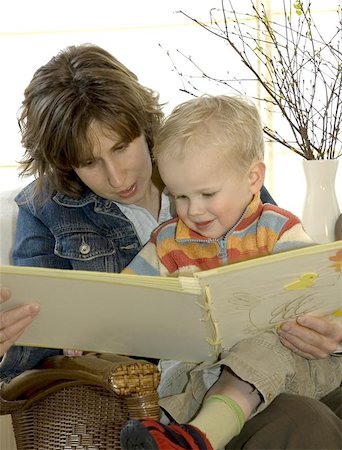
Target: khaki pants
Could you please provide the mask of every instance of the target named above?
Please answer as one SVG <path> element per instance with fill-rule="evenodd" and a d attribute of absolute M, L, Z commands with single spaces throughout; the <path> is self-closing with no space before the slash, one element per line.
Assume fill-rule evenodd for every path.
<path fill-rule="evenodd" d="M 239 435 L 234 438 L 226 447 L 227 450 L 331 450 L 342 450 L 342 387 L 339 387 L 319 401 L 307 397 L 289 394 L 280 394 L 269 406 L 246 423 Z"/>

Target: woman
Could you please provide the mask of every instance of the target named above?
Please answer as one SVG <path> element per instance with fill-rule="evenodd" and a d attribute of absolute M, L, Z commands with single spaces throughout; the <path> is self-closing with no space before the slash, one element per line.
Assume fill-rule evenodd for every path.
<path fill-rule="evenodd" d="M 37 175 L 37 180 L 25 188 L 16 198 L 19 209 L 13 259 L 15 265 L 34 266 L 114 272 L 119 272 L 127 265 L 149 238 L 151 231 L 160 223 L 171 217 L 170 203 L 151 161 L 150 154 L 154 136 L 159 127 L 162 116 L 157 94 L 140 85 L 135 75 L 103 49 L 89 44 L 65 49 L 37 71 L 26 90 L 19 122 L 26 151 L 22 163 L 24 175 Z M 323 357 L 335 349 L 342 336 L 342 331 L 325 320 L 308 318 L 305 326 L 292 322 L 281 337 L 284 344 L 308 357 Z M 1 365 L 4 376 L 9 378 L 19 372 L 35 365 L 53 351 L 29 348 L 11 347 Z M 0 331 L 5 349 L 14 341 L 13 322 L 17 334 L 33 319 L 19 309 L 3 313 Z M 287 436 L 293 420 L 287 420 L 272 442 L 273 448 L 277 447 L 279 436 Z M 311 410 L 300 397 L 296 397 L 296 408 L 307 418 Z M 262 201 L 273 201 L 264 188 L 262 195 Z M 26 323 L 16 321 L 15 314 L 24 315 Z M 318 443 L 317 435 L 311 442 L 313 449 Z M 317 409 L 326 408 L 321 402 L 316 402 Z M 281 409 L 274 412 L 275 417 L 284 413 Z M 273 401 L 282 405 L 284 401 L 280 398 Z M 252 434 L 252 439 L 262 431 L 258 426 L 258 432 Z M 260 420 L 261 413 L 249 422 Z M 290 430 L 299 438 L 299 446 L 301 437 L 298 432 Z M 327 433 L 334 434 L 327 423 Z M 319 410 L 313 420 L 319 420 Z M 20 367 L 23 360 L 28 363 Z M 5 325 L 12 322 L 11 328 Z"/>

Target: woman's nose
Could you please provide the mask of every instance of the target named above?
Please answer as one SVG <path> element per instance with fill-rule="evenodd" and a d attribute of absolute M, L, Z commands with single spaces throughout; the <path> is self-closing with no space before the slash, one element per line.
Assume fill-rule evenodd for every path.
<path fill-rule="evenodd" d="M 106 170 L 107 172 L 107 176 L 108 182 L 111 186 L 116 188 L 118 187 L 122 187 L 124 182 L 124 172 L 121 167 L 117 164 L 109 163 L 111 164 L 107 164 Z"/>

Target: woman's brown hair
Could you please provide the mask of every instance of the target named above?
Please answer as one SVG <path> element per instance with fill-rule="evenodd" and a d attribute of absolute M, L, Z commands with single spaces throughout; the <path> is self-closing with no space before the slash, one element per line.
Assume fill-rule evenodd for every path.
<path fill-rule="evenodd" d="M 60 52 L 45 65 L 37 70 L 24 93 L 24 98 L 18 120 L 25 152 L 21 164 L 21 175 L 35 175 L 38 179 L 38 190 L 42 190 L 44 180 L 47 179 L 50 192 L 58 191 L 76 198 L 82 193 L 84 186 L 72 168 L 79 166 L 82 161 L 92 158 L 92 143 L 89 138 L 88 131 L 91 124 L 96 121 L 115 134 L 125 143 L 129 143 L 142 134 L 145 135 L 149 148 L 152 149 L 154 138 L 163 116 L 158 94 L 140 84 L 136 76 L 106 50 L 92 44 L 84 44 L 79 46 L 70 46 Z"/>

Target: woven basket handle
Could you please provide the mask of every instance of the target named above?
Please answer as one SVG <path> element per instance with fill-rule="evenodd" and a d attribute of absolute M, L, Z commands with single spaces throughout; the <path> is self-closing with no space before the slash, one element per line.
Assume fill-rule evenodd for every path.
<path fill-rule="evenodd" d="M 8 400 L 3 399 L 3 398 L 0 390 L 0 415 L 5 415 L 10 414 L 13 412 L 17 411 L 25 406 L 26 400 L 6 401 Z"/>
<path fill-rule="evenodd" d="M 157 392 L 160 376 L 156 365 L 148 361 L 108 354 L 90 354 L 74 357 L 70 357 L 61 355 L 48 358 L 42 363 L 38 369 L 29 370 L 16 377 L 7 384 L 3 384 L 0 394 L 1 414 L 7 414 L 22 408 L 27 408 L 37 401 L 64 387 L 82 384 L 93 384 L 105 388 L 114 394 L 125 398 L 131 418 L 150 417 L 159 418 L 159 409 Z"/>

